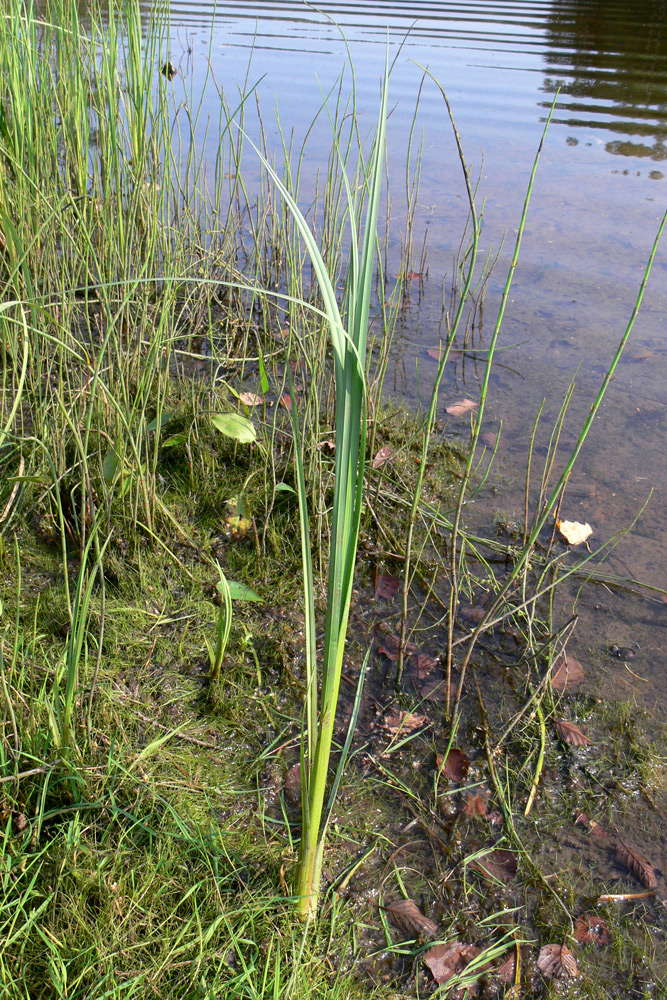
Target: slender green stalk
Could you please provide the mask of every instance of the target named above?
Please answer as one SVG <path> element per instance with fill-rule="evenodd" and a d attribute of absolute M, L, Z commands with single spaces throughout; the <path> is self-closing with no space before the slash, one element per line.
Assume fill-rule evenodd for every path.
<path fill-rule="evenodd" d="M 310 257 L 328 321 L 334 363 L 336 402 L 335 428 L 336 434 L 335 477 L 330 539 L 325 630 L 319 692 L 313 640 L 314 606 L 306 485 L 300 457 L 296 459 L 305 588 L 304 593 L 307 628 L 307 699 L 306 708 L 308 753 L 303 753 L 302 835 L 296 888 L 298 913 L 304 920 L 316 917 L 324 846 L 330 810 L 325 808 L 329 770 L 359 534 L 366 453 L 367 399 L 365 364 L 385 140 L 387 89 L 386 69 L 378 123 L 368 164 L 361 163 L 363 178 L 360 196 L 355 197 L 343 161 L 342 172 L 352 230 L 345 298 L 347 329 L 341 317 L 334 285 L 318 245 L 293 196 L 259 149 L 258 154 L 290 211 Z M 361 250 L 359 244 L 364 196 L 366 209 Z M 293 424 L 298 442 L 298 420 L 293 406 Z"/>
<path fill-rule="evenodd" d="M 461 664 L 459 680 L 455 697 L 455 709 L 460 704 L 466 672 L 478 638 L 487 628 L 496 615 L 506 596 L 527 565 L 539 536 L 551 513 L 558 503 L 562 490 L 567 482 L 605 396 L 637 318 L 661 238 L 667 222 L 667 211 L 661 221 L 650 252 L 630 317 L 607 372 L 580 431 L 575 445 L 567 460 L 559 478 L 544 506 L 541 515 L 536 519 L 529 536 L 513 568 L 494 599 L 490 604 L 483 619 L 476 627 L 469 638 L 465 655 Z"/>

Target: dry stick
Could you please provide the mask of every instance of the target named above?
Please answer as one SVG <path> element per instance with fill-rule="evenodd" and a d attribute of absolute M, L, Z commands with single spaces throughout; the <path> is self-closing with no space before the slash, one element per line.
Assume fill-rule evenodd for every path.
<path fill-rule="evenodd" d="M 448 98 L 442 86 L 427 69 L 420 67 L 431 78 L 438 88 L 445 102 L 451 123 L 464 178 L 472 222 L 472 235 L 468 268 L 452 326 L 439 362 L 434 383 L 422 446 L 422 452 L 406 541 L 406 559 L 402 595 L 401 622 L 397 671 L 397 680 L 400 684 L 403 667 L 406 637 L 411 554 L 415 522 L 425 474 L 430 440 L 435 421 L 439 390 L 452 344 L 458 331 L 474 275 L 479 237 L 479 224 L 469 171 L 464 155 L 461 141 Z M 447 673 L 447 704 L 449 708 L 449 688 L 451 677 L 451 654 L 448 642 Z M 451 605 L 450 607 L 450 639 L 451 635 Z"/>
<path fill-rule="evenodd" d="M 667 221 L 666 211 L 660 223 L 643 275 L 630 318 L 607 373 L 604 377 L 601 387 L 581 430 L 577 442 L 553 491 L 534 527 L 519 560 L 510 576 L 489 608 L 485 617 L 475 629 L 470 637 L 465 656 L 460 668 L 460 676 L 455 698 L 455 711 L 460 703 L 466 672 L 478 637 L 487 627 L 487 623 L 497 611 L 514 582 L 528 562 L 534 546 L 543 527 L 556 504 L 563 488 L 568 479 L 593 423 L 635 323 L 643 298 L 659 243 Z"/>
<path fill-rule="evenodd" d="M 58 759 L 52 763 L 21 772 L 15 775 L 11 775 L 0 778 L 0 784 L 12 781 L 18 781 L 24 778 L 35 775 L 45 773 L 55 768 L 58 764 L 62 763 L 62 759 Z"/>

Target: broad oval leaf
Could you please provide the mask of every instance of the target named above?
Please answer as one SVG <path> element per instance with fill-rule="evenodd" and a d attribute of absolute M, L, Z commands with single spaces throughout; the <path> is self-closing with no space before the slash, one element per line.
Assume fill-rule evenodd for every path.
<path fill-rule="evenodd" d="M 211 421 L 214 427 L 224 435 L 233 439 L 241 443 L 253 443 L 257 441 L 256 430 L 252 422 L 247 418 L 239 414 L 234 413 L 212 414 Z"/>
<path fill-rule="evenodd" d="M 227 581 L 230 594 L 232 600 L 247 601 L 262 602 L 262 598 L 249 587 L 241 583 L 231 581 Z M 220 589 L 220 585 L 218 584 L 218 589 Z"/>
<path fill-rule="evenodd" d="M 552 689 L 561 693 L 574 690 L 580 686 L 584 679 L 584 669 L 580 662 L 568 653 L 562 652 L 553 663 L 550 674 L 550 678 Z"/>
<path fill-rule="evenodd" d="M 562 979 L 575 978 L 578 974 L 578 968 L 576 960 L 573 954 L 565 945 L 549 944 L 542 947 L 539 954 L 537 964 L 539 969 L 547 979 L 556 978 Z"/>
<path fill-rule="evenodd" d="M 591 744 L 591 740 L 583 733 L 577 725 L 567 720 L 560 718 L 554 718 L 553 723 L 556 733 L 561 740 L 573 746 L 587 746 Z"/>
<path fill-rule="evenodd" d="M 121 460 L 115 448 L 111 448 L 105 456 L 102 465 L 102 474 L 106 483 L 110 485 L 114 480 L 119 469 Z"/>

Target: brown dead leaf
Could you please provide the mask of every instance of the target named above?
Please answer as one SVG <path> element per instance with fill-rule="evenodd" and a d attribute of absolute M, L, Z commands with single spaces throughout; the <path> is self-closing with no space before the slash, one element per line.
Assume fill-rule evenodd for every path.
<path fill-rule="evenodd" d="M 439 666 L 439 661 L 427 654 L 421 653 L 411 654 L 409 662 L 416 670 L 418 680 L 422 681 L 432 674 L 436 667 Z"/>
<path fill-rule="evenodd" d="M 239 400 L 246 406 L 256 406 L 260 405 L 264 402 L 263 397 L 251 392 L 243 392 L 239 394 Z"/>
<path fill-rule="evenodd" d="M 396 662 L 398 658 L 399 648 L 400 642 L 399 637 L 392 633 L 386 633 L 382 635 L 382 643 L 378 648 L 378 652 L 386 657 L 392 662 Z M 412 643 L 407 642 L 405 646 L 404 655 L 409 656 L 418 652 L 417 647 Z"/>
<path fill-rule="evenodd" d="M 441 346 L 427 349 L 427 353 L 428 357 L 438 362 L 441 360 L 445 353 L 446 347 L 442 344 Z M 455 349 L 450 349 L 448 356 L 448 361 L 454 360 L 462 356 L 462 351 Z"/>
<path fill-rule="evenodd" d="M 480 439 L 485 446 L 491 449 L 495 448 L 498 439 L 498 435 L 493 432 L 488 431 L 484 432 L 480 435 Z"/>
<path fill-rule="evenodd" d="M 451 748 L 445 758 L 440 755 L 436 755 L 436 768 L 449 779 L 456 782 L 460 782 L 466 777 L 469 772 L 471 762 L 469 757 L 463 750 L 456 748 Z"/>
<path fill-rule="evenodd" d="M 393 600 L 397 593 L 400 585 L 400 578 L 395 576 L 381 575 L 378 578 L 375 591 L 376 598 L 382 598 L 388 600 Z"/>
<path fill-rule="evenodd" d="M 335 439 L 326 439 L 318 444 L 318 448 L 326 454 L 333 455 L 335 452 Z"/>
<path fill-rule="evenodd" d="M 610 836 L 597 821 L 589 819 L 588 815 L 584 813 L 579 813 L 574 820 L 574 825 L 580 825 L 586 827 L 597 839 L 604 840 L 608 840 Z"/>
<path fill-rule="evenodd" d="M 573 954 L 565 945 L 550 944 L 541 948 L 536 964 L 546 979 L 557 978 L 563 979 L 574 978 L 578 975 L 578 968 L 576 960 Z"/>
<path fill-rule="evenodd" d="M 28 826 L 28 820 L 22 812 L 13 810 L 12 815 L 15 833 L 22 833 Z"/>
<path fill-rule="evenodd" d="M 293 411 L 292 410 L 292 397 L 288 394 L 283 394 L 279 400 L 279 404 L 289 412 Z"/>
<path fill-rule="evenodd" d="M 554 728 L 558 736 L 562 741 L 574 746 L 587 746 L 591 744 L 591 740 L 573 723 L 564 719 L 554 717 L 553 722 Z"/>
<path fill-rule="evenodd" d="M 383 723 L 383 728 L 393 734 L 402 733 L 410 733 L 415 731 L 425 725 L 430 721 L 426 715 L 399 710 L 391 710 L 385 717 Z"/>
<path fill-rule="evenodd" d="M 419 693 L 421 698 L 437 704 L 445 704 L 447 701 L 447 681 L 434 679 L 425 683 L 420 689 Z M 450 701 L 453 696 L 456 682 L 453 677 L 450 689 Z"/>
<path fill-rule="evenodd" d="M 295 763 L 288 771 L 285 779 L 284 790 L 285 796 L 290 804 L 298 806 L 301 802 L 302 787 L 301 776 L 301 767 L 300 763 Z"/>
<path fill-rule="evenodd" d="M 461 417 L 471 412 L 477 408 L 477 403 L 467 398 L 465 398 L 445 407 L 445 411 L 448 415 L 456 417 Z"/>
<path fill-rule="evenodd" d="M 468 793 L 459 810 L 460 814 L 468 819 L 478 816 L 486 816 L 488 808 L 488 802 L 486 798 L 479 794 Z"/>
<path fill-rule="evenodd" d="M 607 925 L 595 913 L 588 913 L 578 917 L 575 925 L 574 936 L 577 941 L 582 944 L 588 944 L 592 943 L 599 947 L 609 944 L 610 938 Z"/>
<path fill-rule="evenodd" d="M 437 924 L 424 915 L 415 902 L 410 899 L 395 900 L 383 907 L 390 921 L 400 930 L 410 938 L 417 937 L 423 940 L 430 940 L 438 936 L 439 929 Z"/>
<path fill-rule="evenodd" d="M 616 850 L 616 859 L 623 865 L 648 889 L 653 890 L 657 888 L 657 879 L 655 874 L 654 867 L 648 860 L 624 842 L 618 836 Z"/>
<path fill-rule="evenodd" d="M 385 445 L 378 450 L 372 461 L 372 465 L 373 469 L 381 469 L 395 454 L 394 449 Z"/>
<path fill-rule="evenodd" d="M 471 960 L 481 953 L 479 948 L 455 941 L 447 944 L 434 946 L 424 953 L 423 960 L 430 970 L 435 981 L 439 984 L 444 984 L 458 972 L 462 971 Z"/>
<path fill-rule="evenodd" d="M 481 622 L 486 613 L 485 608 L 478 606 L 461 606 L 458 611 L 458 616 L 463 620 L 475 624 Z"/>
<path fill-rule="evenodd" d="M 494 970 L 493 974 L 501 982 L 507 984 L 515 982 L 516 957 L 514 954 L 510 954 L 500 966 Z"/>
<path fill-rule="evenodd" d="M 590 831 L 596 839 L 602 840 L 606 840 L 610 839 L 610 836 L 598 822 L 594 820 L 591 820 L 589 826 Z"/>
<path fill-rule="evenodd" d="M 583 667 L 579 661 L 569 654 L 564 652 L 559 655 L 553 663 L 550 677 L 552 689 L 558 692 L 564 692 L 574 690 L 579 687 L 585 676 Z"/>
<path fill-rule="evenodd" d="M 488 878 L 508 884 L 514 880 L 517 872 L 517 866 L 516 855 L 510 851 L 503 849 L 494 849 L 489 853 L 470 862 L 469 867 Z"/>
<path fill-rule="evenodd" d="M 584 543 L 593 534 L 593 530 L 590 524 L 571 521 L 556 520 L 556 525 L 559 532 L 565 541 L 570 545 L 578 545 Z"/>

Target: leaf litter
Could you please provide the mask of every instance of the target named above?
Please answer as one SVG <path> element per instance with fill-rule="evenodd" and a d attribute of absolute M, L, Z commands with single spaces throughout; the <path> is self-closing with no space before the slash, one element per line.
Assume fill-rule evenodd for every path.
<path fill-rule="evenodd" d="M 573 979 L 579 974 L 578 965 L 572 952 L 565 945 L 549 944 L 542 947 L 539 954 L 537 964 L 539 969 L 547 979 Z"/>
<path fill-rule="evenodd" d="M 584 679 L 585 675 L 583 666 L 579 661 L 569 654 L 563 652 L 555 659 L 551 668 L 550 677 L 551 686 L 553 690 L 562 693 L 574 690 L 580 686 Z"/>
<path fill-rule="evenodd" d="M 467 754 L 462 750 L 458 748 L 451 748 L 445 758 L 441 755 L 436 756 L 436 768 L 449 779 L 455 782 L 460 782 L 466 777 L 470 770 L 471 762 Z"/>
<path fill-rule="evenodd" d="M 467 945 L 458 941 L 454 941 L 447 944 L 433 946 L 424 954 L 423 959 L 434 979 L 440 985 L 445 984 L 456 974 L 463 971 L 468 964 L 481 953 L 481 949 L 471 945 Z"/>
<path fill-rule="evenodd" d="M 560 718 L 554 718 L 553 723 L 557 736 L 564 742 L 573 746 L 587 746 L 591 744 L 591 740 L 585 735 L 577 725 L 567 720 Z"/>
<path fill-rule="evenodd" d="M 464 398 L 445 407 L 445 412 L 449 415 L 455 417 L 461 417 L 475 410 L 478 404 L 468 398 Z"/>
<path fill-rule="evenodd" d="M 634 875 L 647 889 L 654 890 L 657 888 L 657 880 L 654 867 L 649 860 L 627 844 L 617 835 L 616 855 L 616 859 Z"/>
<path fill-rule="evenodd" d="M 468 863 L 468 867 L 489 879 L 498 881 L 507 885 L 514 881 L 517 873 L 517 864 L 516 855 L 511 851 L 501 848 L 497 848 L 482 856 L 474 859 Z"/>
<path fill-rule="evenodd" d="M 577 941 L 582 944 L 593 944 L 598 947 L 602 947 L 610 943 L 610 938 L 609 931 L 606 923 L 594 913 L 588 913 L 579 916 L 575 922 L 574 936 Z"/>
<path fill-rule="evenodd" d="M 412 899 L 401 899 L 389 903 L 382 907 L 390 920 L 396 927 L 410 938 L 414 937 L 423 940 L 431 940 L 439 935 L 439 926 L 432 920 L 425 916 L 417 904 Z"/>

